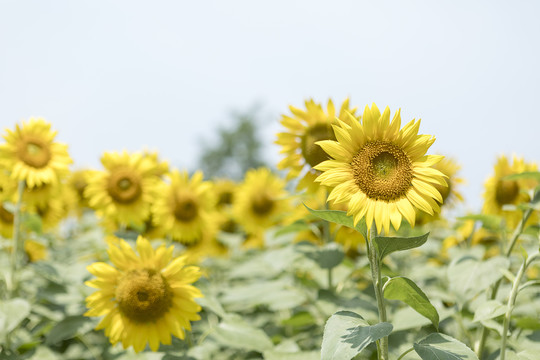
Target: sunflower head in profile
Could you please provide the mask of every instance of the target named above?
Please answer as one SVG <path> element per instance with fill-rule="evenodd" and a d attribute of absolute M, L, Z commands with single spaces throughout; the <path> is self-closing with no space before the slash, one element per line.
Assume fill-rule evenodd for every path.
<path fill-rule="evenodd" d="M 101 216 L 113 222 L 126 226 L 130 225 L 141 226 L 148 217 L 150 212 L 150 206 L 157 188 L 158 179 L 154 174 L 155 168 L 151 162 L 146 159 L 139 153 L 130 154 L 125 151 L 121 153 L 110 152 L 103 155 L 101 161 L 105 169 L 104 171 L 93 171 L 86 177 L 88 184 L 84 191 L 84 195 L 88 200 L 90 206 Z"/>
<path fill-rule="evenodd" d="M 521 173 L 527 171 L 537 171 L 537 165 L 533 163 L 526 163 L 523 158 L 514 157 L 511 164 L 507 157 L 503 155 L 498 158 L 494 168 L 494 175 L 486 181 L 485 185 L 483 213 L 503 216 L 510 227 L 515 227 L 521 218 L 521 211 L 509 209 L 505 205 L 517 205 L 531 200 L 526 190 L 532 189 L 537 183 L 533 180 L 511 180 L 505 179 L 506 176 Z"/>
<path fill-rule="evenodd" d="M 276 143 L 282 147 L 280 152 L 286 156 L 278 165 L 278 169 L 289 171 L 286 179 L 301 178 L 296 190 L 306 189 L 310 192 L 317 192 L 318 184 L 313 182 L 319 173 L 314 167 L 324 161 L 330 159 L 328 155 L 316 142 L 323 140 L 337 140 L 331 125 L 337 124 L 335 108 L 333 102 L 329 99 L 326 112 L 321 105 L 311 100 L 305 101 L 306 111 L 290 106 L 292 116 L 282 115 L 281 124 L 286 128 L 286 132 L 278 133 Z M 341 107 L 338 116 L 344 120 L 346 111 L 354 116 L 356 109 L 349 109 L 349 100 L 345 99 Z"/>
<path fill-rule="evenodd" d="M 249 234 L 258 234 L 270 227 L 278 224 L 284 215 L 291 210 L 285 187 L 285 182 L 274 174 L 267 168 L 260 168 L 248 171 L 243 182 L 238 188 L 234 196 L 233 208 L 233 212 L 236 222 Z"/>
<path fill-rule="evenodd" d="M 390 223 L 397 231 L 404 217 L 412 226 L 415 222 L 416 208 L 431 214 L 440 210 L 439 204 L 443 198 L 434 185 L 446 186 L 445 175 L 431 166 L 441 160 L 443 156 L 425 155 L 435 139 L 429 135 L 418 135 L 420 121 L 412 120 L 401 129 L 401 120 L 399 110 L 390 122 L 390 108 L 381 113 L 374 103 L 371 109 L 366 105 L 361 122 L 351 115 L 347 121 L 338 120 L 338 125 L 333 126 L 337 141 L 328 140 L 317 142 L 332 159 L 317 165 L 316 169 L 323 172 L 316 180 L 324 185 L 333 188 L 328 199 L 336 203 L 345 203 L 348 207 L 348 214 L 353 216 L 356 224 L 364 217 L 368 228 L 375 224 L 377 231 L 384 230 L 387 234 L 390 230 Z"/>
<path fill-rule="evenodd" d="M 136 352 L 142 351 L 148 343 L 152 351 L 157 351 L 160 344 L 171 344 L 171 334 L 181 339 L 185 337 L 185 330 L 191 330 L 190 321 L 200 320 L 198 312 L 202 309 L 193 298 L 202 297 L 201 292 L 192 285 L 201 276 L 200 269 L 195 266 L 185 266 L 185 256 L 173 258 L 173 247 L 166 248 L 164 244 L 154 250 L 146 238 L 138 237 L 136 244 L 137 254 L 124 239 L 109 245 L 108 252 L 112 265 L 102 262 L 97 262 L 87 267 L 88 271 L 97 278 L 88 281 L 84 284 L 99 290 L 87 297 L 86 302 L 88 310 L 84 315 L 94 317 L 104 316 L 95 329 L 105 329 L 105 334 L 112 344 L 121 343 L 125 349 L 132 346 Z"/>
<path fill-rule="evenodd" d="M 216 200 L 211 189 L 211 183 L 203 180 L 203 172 L 197 172 L 190 178 L 187 172 L 181 172 L 174 170 L 168 176 L 169 183 L 163 185 L 156 198 L 153 206 L 154 224 L 162 228 L 165 233 L 172 237 L 172 239 L 186 244 L 192 244 L 200 241 L 207 236 L 212 236 L 216 233 L 219 226 L 218 222 L 219 218 L 216 214 L 215 209 Z"/>
<path fill-rule="evenodd" d="M 69 165 L 72 161 L 67 150 L 67 145 L 55 142 L 56 132 L 51 131 L 51 124 L 40 118 L 30 118 L 28 122 L 23 122 L 21 127 L 18 123 L 14 131 L 6 129 L 7 133 L 3 136 L 6 142 L 0 145 L 0 164 L 11 171 L 11 177 L 17 181 L 25 181 L 27 187 L 31 188 L 45 184 L 53 184 L 57 183 L 59 178 L 69 173 Z"/>

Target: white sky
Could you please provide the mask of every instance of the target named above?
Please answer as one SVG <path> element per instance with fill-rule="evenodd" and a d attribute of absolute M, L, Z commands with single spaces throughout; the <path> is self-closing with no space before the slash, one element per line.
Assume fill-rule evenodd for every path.
<path fill-rule="evenodd" d="M 462 165 L 461 174 L 469 184 L 461 188 L 470 207 L 480 207 L 482 184 L 491 173 L 497 155 L 514 153 L 536 162 L 540 160 L 538 103 L 540 99 L 540 1 L 321 1 L 305 0 L 253 1 L 146 1 L 0 0 L 0 128 L 13 127 L 16 122 L 31 116 L 45 117 L 59 132 L 59 140 L 68 143 L 76 165 L 98 167 L 102 152 L 113 150 L 139 150 L 146 146 L 157 151 L 177 167 L 193 170 L 198 159 L 201 139 L 211 139 L 216 127 L 226 126 L 231 110 L 246 110 L 256 102 L 262 103 L 268 124 L 260 130 L 268 147 L 267 159 L 275 164 L 281 157 L 273 142 L 275 133 L 280 131 L 279 115 L 288 112 L 288 104 L 303 106 L 303 100 L 310 97 L 323 102 L 330 96 L 340 103 L 347 95 L 362 110 L 366 104 L 374 102 L 381 108 L 402 109 L 402 119 L 423 118 L 420 133 L 433 134 L 438 138 L 431 149 L 454 156 Z"/>

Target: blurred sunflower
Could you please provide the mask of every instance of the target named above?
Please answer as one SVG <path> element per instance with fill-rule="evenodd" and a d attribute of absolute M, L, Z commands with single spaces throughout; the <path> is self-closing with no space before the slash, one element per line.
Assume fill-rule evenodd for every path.
<path fill-rule="evenodd" d="M 51 198 L 45 203 L 31 206 L 27 209 L 30 213 L 34 213 L 40 217 L 42 222 L 43 230 L 49 231 L 57 227 L 57 226 L 67 215 L 69 210 L 67 205 L 63 196 L 59 195 L 58 197 Z"/>
<path fill-rule="evenodd" d="M 36 241 L 29 239 L 24 242 L 24 249 L 30 263 L 31 262 L 35 262 L 46 259 L 48 255 L 47 249 L 46 245 Z"/>
<path fill-rule="evenodd" d="M 285 182 L 274 174 L 267 168 L 251 169 L 246 174 L 244 181 L 238 188 L 234 196 L 233 208 L 233 212 L 236 222 L 245 229 L 246 232 L 253 235 L 261 233 L 268 228 L 279 223 L 280 219 L 286 215 L 290 210 L 288 195 L 285 189 Z"/>
<path fill-rule="evenodd" d="M 220 230 L 225 232 L 232 233 L 236 232 L 238 229 L 238 225 L 234 219 L 232 208 L 234 198 L 234 194 L 238 185 L 235 181 L 228 179 L 218 179 L 213 182 L 213 189 L 216 195 L 217 201 L 217 210 L 221 218 L 220 225 Z"/>
<path fill-rule="evenodd" d="M 11 177 L 17 181 L 25 181 L 27 187 L 31 188 L 45 184 L 54 184 L 58 182 L 58 178 L 69 173 L 68 166 L 72 161 L 67 150 L 67 145 L 55 142 L 54 141 L 57 132 L 51 132 L 51 124 L 40 118 L 30 118 L 28 122 L 23 122 L 22 126 L 16 125 L 15 131 L 6 129 L 7 134 L 3 136 L 7 143 L 0 144 L 0 164 L 3 164 L 11 173 Z"/>
<path fill-rule="evenodd" d="M 531 200 L 526 190 L 533 188 L 537 183 L 533 180 L 507 180 L 503 178 L 512 174 L 516 174 L 527 171 L 537 171 L 537 166 L 533 163 L 525 163 L 524 158 L 518 158 L 514 156 L 512 164 L 510 164 L 506 156 L 503 155 L 498 158 L 494 168 L 495 174 L 485 182 L 485 186 L 483 212 L 486 214 L 501 215 L 506 219 L 507 223 L 511 228 L 515 227 L 521 218 L 520 210 L 504 209 L 504 205 L 517 205 Z"/>
<path fill-rule="evenodd" d="M 101 159 L 106 171 L 92 171 L 87 177 L 88 184 L 83 195 L 88 198 L 89 205 L 101 216 L 124 226 L 132 225 L 141 227 L 150 214 L 150 205 L 154 198 L 158 182 L 158 178 L 154 175 L 155 167 L 153 163 L 145 158 L 139 153 L 130 154 L 124 151 L 123 153 L 105 153 Z"/>
<path fill-rule="evenodd" d="M 169 171 L 169 165 L 167 161 L 162 161 L 159 157 L 158 153 L 147 150 L 143 150 L 143 157 L 149 161 L 153 164 L 152 169 L 152 173 L 156 176 L 161 177 L 168 173 Z"/>
<path fill-rule="evenodd" d="M 348 123 L 339 120 L 339 125 L 333 126 L 337 141 L 329 140 L 317 142 L 333 159 L 324 161 L 314 168 L 324 172 L 316 180 L 322 184 L 333 188 L 328 199 L 336 203 L 346 203 L 348 207 L 348 214 L 353 215 L 355 224 L 365 217 L 368 228 L 374 223 L 379 233 L 383 228 L 387 234 L 390 230 L 390 222 L 397 231 L 404 217 L 414 227 L 416 213 L 415 207 L 430 214 L 440 211 L 438 203 L 442 202 L 442 196 L 434 185 L 446 186 L 445 175 L 431 166 L 441 160 L 442 156 L 424 155 L 435 140 L 431 135 L 418 135 L 420 121 L 412 120 L 400 130 L 401 124 L 400 111 L 398 111 L 390 123 L 390 108 L 386 108 L 382 115 L 374 103 L 371 109 L 367 105 L 362 116 L 362 123 L 349 114 Z"/>
<path fill-rule="evenodd" d="M 88 200 L 84 195 L 84 192 L 88 184 L 87 178 L 91 174 L 91 170 L 86 169 L 81 170 L 73 171 L 70 176 L 68 182 L 68 186 L 75 191 L 76 195 L 76 213 L 80 216 L 85 209 L 89 209 L 90 207 Z"/>
<path fill-rule="evenodd" d="M 464 201 L 462 194 L 458 190 L 459 184 L 464 183 L 464 179 L 457 175 L 461 167 L 456 161 L 445 156 L 441 161 L 433 165 L 433 168 L 437 169 L 447 177 L 446 180 L 448 186 L 444 186 L 439 184 L 434 184 L 435 188 L 439 191 L 442 197 L 441 209 L 450 209 L 458 203 Z M 439 219 L 439 214 L 430 215 L 418 209 L 416 220 L 416 224 L 424 224 Z"/>
<path fill-rule="evenodd" d="M 103 262 L 97 262 L 87 267 L 88 271 L 97 278 L 84 283 L 99 290 L 86 298 L 86 304 L 89 309 L 84 315 L 94 317 L 105 316 L 97 326 L 96 330 L 105 329 L 105 334 L 113 345 L 121 342 L 125 350 L 132 345 L 136 352 L 142 351 L 148 343 L 152 351 L 157 351 L 160 344 L 171 344 L 171 334 L 181 339 L 185 337 L 185 330 L 191 330 L 190 321 L 200 320 L 198 313 L 202 308 L 193 299 L 202 296 L 201 292 L 192 284 L 200 278 L 200 269 L 195 266 L 185 266 L 185 256 L 173 258 L 173 246 L 166 248 L 164 244 L 154 250 L 146 238 L 139 237 L 136 243 L 137 255 L 125 240 L 120 240 L 118 244 L 109 243 L 108 253 L 113 266 Z"/>
<path fill-rule="evenodd" d="M 277 136 L 276 144 L 281 145 L 281 152 L 286 156 L 278 165 L 278 169 L 282 170 L 289 169 L 287 180 L 299 177 L 301 177 L 297 187 L 298 191 L 306 189 L 310 192 L 315 192 L 319 186 L 314 180 L 320 172 L 313 169 L 316 165 L 330 158 L 317 143 L 319 140 L 336 140 L 332 126 L 333 124 L 337 124 L 335 108 L 332 99 L 328 101 L 326 113 L 320 103 L 315 103 L 312 99 L 305 101 L 306 111 L 290 106 L 290 111 L 294 116 L 282 115 L 281 124 L 286 128 L 286 132 L 278 133 Z M 346 98 L 341 107 L 338 116 L 344 119 L 346 111 L 354 116 L 356 109 L 349 109 L 349 100 Z"/>
<path fill-rule="evenodd" d="M 8 172 L 4 169 L 0 168 L 0 202 L 5 201 L 15 201 L 17 189 L 17 182 L 10 177 Z"/>
<path fill-rule="evenodd" d="M 198 242 L 205 236 L 212 236 L 216 233 L 219 226 L 219 218 L 215 211 L 216 200 L 211 190 L 211 183 L 203 180 L 203 172 L 196 172 L 190 179 L 187 172 L 181 172 L 174 170 L 168 175 L 170 182 L 169 184 L 163 184 L 163 187 L 157 196 L 153 208 L 155 225 L 162 228 L 165 233 L 171 236 L 173 240 L 176 240 L 185 244 L 190 244 Z"/>

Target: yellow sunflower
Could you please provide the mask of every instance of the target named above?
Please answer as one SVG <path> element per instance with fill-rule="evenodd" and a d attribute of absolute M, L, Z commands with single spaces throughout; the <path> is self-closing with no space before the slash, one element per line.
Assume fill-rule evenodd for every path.
<path fill-rule="evenodd" d="M 289 169 L 287 180 L 299 177 L 301 177 L 296 190 L 301 190 L 306 189 L 310 192 L 314 192 L 318 189 L 318 184 L 314 182 L 319 172 L 313 169 L 317 165 L 323 161 L 329 159 L 328 155 L 324 152 L 317 142 L 321 140 L 336 140 L 332 125 L 337 124 L 335 107 L 331 99 L 328 101 L 326 113 L 320 103 L 316 103 L 312 100 L 305 101 L 306 111 L 290 106 L 290 110 L 293 116 L 283 115 L 280 123 L 286 128 L 286 132 L 278 133 L 277 136 L 276 144 L 281 145 L 281 153 L 285 154 L 285 158 L 278 164 L 278 169 L 282 170 Z M 356 109 L 349 109 L 349 101 L 347 98 L 343 103 L 338 115 L 341 119 L 345 119 L 345 113 L 348 112 L 354 116 Z"/>
<path fill-rule="evenodd" d="M 10 177 L 8 172 L 4 169 L 0 168 L 0 202 L 4 201 L 8 201 L 15 202 L 16 200 L 17 186 L 17 182 Z"/>
<path fill-rule="evenodd" d="M 161 177 L 168 173 L 169 171 L 169 165 L 167 161 L 162 161 L 159 157 L 158 153 L 147 150 L 143 150 L 143 157 L 149 161 L 153 164 L 153 175 L 160 177 Z"/>
<path fill-rule="evenodd" d="M 368 228 L 374 223 L 379 233 L 383 228 L 387 234 L 390 230 L 390 222 L 397 231 L 404 217 L 413 227 L 415 222 L 415 207 L 430 214 L 440 211 L 438 203 L 442 202 L 442 196 L 434 185 L 438 184 L 442 186 L 446 184 L 445 175 L 431 166 L 441 160 L 442 156 L 424 155 L 435 140 L 431 135 L 418 135 L 420 121 L 412 120 L 401 129 L 400 111 L 398 111 L 390 123 L 390 108 L 386 108 L 382 115 L 374 103 L 371 109 L 367 106 L 362 116 L 362 122 L 356 120 L 355 116 L 349 115 L 348 123 L 340 120 L 338 125 L 333 126 L 337 141 L 329 140 L 317 142 L 333 159 L 324 161 L 314 168 L 324 172 L 316 180 L 322 184 L 333 188 L 328 198 L 335 203 L 348 203 L 348 214 L 353 215 L 355 224 L 365 217 Z"/>
<path fill-rule="evenodd" d="M 537 171 L 537 166 L 533 163 L 526 163 L 523 158 L 514 157 L 511 165 L 506 156 L 503 155 L 498 158 L 494 168 L 495 174 L 485 182 L 483 213 L 497 215 L 501 215 L 506 219 L 507 223 L 510 227 L 515 227 L 521 218 L 521 212 L 518 210 L 509 210 L 502 208 L 506 205 L 516 205 L 526 202 L 530 200 L 527 190 L 535 187 L 535 182 L 528 180 L 505 180 L 504 177 L 512 174 L 516 174 L 527 171 Z"/>
<path fill-rule="evenodd" d="M 77 201 L 76 202 L 76 213 L 80 216 L 85 209 L 89 209 L 90 207 L 88 200 L 84 195 L 84 192 L 88 184 L 88 180 L 87 179 L 91 171 L 87 169 L 83 169 L 81 170 L 73 171 L 68 181 L 68 186 L 75 192 Z"/>
<path fill-rule="evenodd" d="M 225 232 L 232 233 L 237 232 L 238 228 L 238 225 L 234 219 L 232 208 L 234 198 L 234 194 L 238 185 L 235 181 L 228 179 L 218 179 L 213 182 L 213 189 L 216 195 L 217 201 L 217 210 L 221 218 L 220 223 L 220 230 Z"/>
<path fill-rule="evenodd" d="M 22 126 L 16 125 L 15 131 L 6 129 L 7 134 L 3 136 L 7 143 L 0 144 L 0 164 L 2 164 L 11 171 L 11 177 L 17 181 L 26 180 L 26 186 L 30 188 L 44 184 L 54 184 L 58 182 L 59 177 L 69 173 L 68 166 L 72 161 L 67 150 L 67 145 L 54 142 L 56 132 L 51 131 L 51 124 L 40 118 L 30 118 L 28 122 L 23 122 Z"/>
<path fill-rule="evenodd" d="M 153 207 L 154 219 L 154 224 L 159 227 L 174 240 L 187 244 L 192 244 L 200 241 L 203 237 L 208 236 L 212 237 L 216 233 L 219 226 L 219 218 L 216 214 L 215 210 L 216 200 L 211 190 L 211 183 L 203 180 L 203 172 L 196 172 L 190 179 L 187 172 L 181 172 L 174 170 L 168 175 L 170 182 L 163 185 L 156 198 Z"/>
<path fill-rule="evenodd" d="M 31 262 L 35 262 L 46 259 L 48 255 L 47 249 L 46 245 L 36 241 L 29 239 L 24 242 L 24 249 L 29 261 Z"/>
<path fill-rule="evenodd" d="M 285 182 L 274 174 L 267 168 L 261 168 L 248 171 L 243 182 L 238 188 L 234 196 L 233 208 L 233 212 L 236 222 L 245 229 L 248 234 L 257 234 L 272 226 L 277 225 L 290 209 L 288 195 L 285 189 Z"/>
<path fill-rule="evenodd" d="M 108 253 L 113 266 L 103 262 L 97 262 L 87 267 L 88 271 L 97 278 L 84 283 L 99 290 L 86 298 L 88 310 L 84 315 L 94 317 L 104 316 L 95 330 L 105 329 L 105 334 L 113 345 L 121 342 L 125 350 L 132 345 L 136 352 L 142 351 L 148 343 L 152 351 L 158 351 L 160 344 L 171 344 L 171 334 L 181 339 L 185 337 L 185 330 L 191 330 L 190 321 L 200 320 L 198 312 L 202 309 L 193 299 L 202 296 L 201 292 L 192 284 L 200 278 L 200 269 L 195 266 L 185 266 L 185 256 L 173 258 L 173 246 L 166 248 L 165 244 L 154 250 L 146 238 L 139 237 L 136 243 L 137 255 L 125 240 L 120 240 L 118 245 L 110 243 Z"/>
<path fill-rule="evenodd" d="M 88 185 L 84 191 L 84 196 L 88 198 L 89 205 L 96 210 L 97 214 L 112 221 L 125 226 L 132 225 L 141 227 L 150 214 L 150 206 L 153 200 L 159 179 L 154 175 L 155 165 L 139 153 L 130 154 L 125 151 L 122 153 L 105 153 L 101 159 L 106 171 L 94 171 L 87 176 Z"/>
<path fill-rule="evenodd" d="M 57 227 L 60 222 L 67 216 L 69 208 L 65 201 L 65 198 L 60 195 L 57 197 L 49 199 L 46 203 L 30 206 L 28 209 L 29 212 L 37 215 L 41 218 L 43 230 L 49 231 Z"/>

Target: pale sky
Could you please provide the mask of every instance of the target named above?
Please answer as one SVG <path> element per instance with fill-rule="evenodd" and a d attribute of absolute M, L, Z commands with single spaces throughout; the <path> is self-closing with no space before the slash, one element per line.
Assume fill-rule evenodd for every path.
<path fill-rule="evenodd" d="M 68 143 L 76 167 L 100 167 L 99 158 L 104 151 L 154 149 L 177 167 L 194 170 L 199 156 L 201 139 L 211 139 L 217 127 L 226 126 L 233 110 L 246 110 L 256 102 L 262 103 L 267 124 L 260 129 L 268 149 L 265 153 L 269 162 L 276 163 L 281 159 L 278 147 L 272 144 L 281 127 L 279 123 L 280 114 L 287 113 L 289 103 L 301 108 L 305 99 L 312 98 L 325 104 L 329 96 L 339 103 L 347 96 L 361 109 L 374 101 L 379 107 L 402 108 L 402 122 L 422 117 L 421 133 L 436 135 L 437 140 L 430 151 L 451 155 L 462 164 L 461 176 L 467 179 L 467 185 L 461 188 L 471 209 L 481 205 L 482 186 L 499 154 L 517 154 L 529 161 L 540 162 L 538 103 L 540 99 L 540 1 L 322 1 L 304 0 L 254 1 L 146 1 L 0 0 L 0 128 L 13 127 L 16 122 L 34 116 L 45 117 L 59 133 L 58 140 Z"/>

